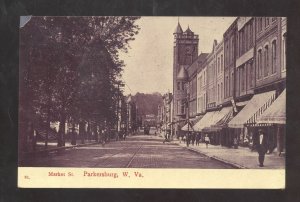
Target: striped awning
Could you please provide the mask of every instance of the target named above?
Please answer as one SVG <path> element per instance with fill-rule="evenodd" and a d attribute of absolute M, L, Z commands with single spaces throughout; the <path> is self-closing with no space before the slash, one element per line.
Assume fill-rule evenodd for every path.
<path fill-rule="evenodd" d="M 218 131 L 227 126 L 227 124 L 233 117 L 233 107 L 226 107 L 222 109 L 219 114 L 221 115 L 219 119 L 218 121 L 217 119 L 217 122 L 209 127 L 208 131 L 213 132 Z"/>
<path fill-rule="evenodd" d="M 257 121 L 258 124 L 286 124 L 286 88 L 278 97 L 270 107 L 261 115 Z"/>
<path fill-rule="evenodd" d="M 207 112 L 200 121 L 197 122 L 194 126 L 194 130 L 197 131 L 201 131 L 202 129 L 211 125 L 212 121 L 214 115 L 220 111 L 213 111 L 211 112 Z"/>
<path fill-rule="evenodd" d="M 261 116 L 264 111 L 272 104 L 275 99 L 275 90 L 271 91 L 254 95 L 252 98 L 242 110 L 228 123 L 228 127 L 233 128 L 243 128 L 245 125 L 250 124 L 255 124 L 257 119 Z"/>

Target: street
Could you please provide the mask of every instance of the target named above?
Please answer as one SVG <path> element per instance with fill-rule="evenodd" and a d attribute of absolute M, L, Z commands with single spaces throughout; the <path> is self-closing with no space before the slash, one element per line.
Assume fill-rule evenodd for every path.
<path fill-rule="evenodd" d="M 212 159 L 204 155 L 192 151 L 173 143 L 167 143 L 163 144 L 163 139 L 160 137 L 152 135 L 137 135 L 135 136 L 130 136 L 124 141 L 112 141 L 105 145 L 97 144 L 80 147 L 77 147 L 56 153 L 51 153 L 47 155 L 29 158 L 23 165 L 31 167 L 89 167 L 112 168 L 187 168 L 220 169 L 232 168 L 231 166 Z"/>

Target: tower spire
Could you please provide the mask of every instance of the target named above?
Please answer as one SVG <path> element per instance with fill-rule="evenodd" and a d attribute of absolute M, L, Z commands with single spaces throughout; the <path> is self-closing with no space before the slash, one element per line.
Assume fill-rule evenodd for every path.
<path fill-rule="evenodd" d="M 176 28 L 174 32 L 174 34 L 179 34 L 183 33 L 181 26 L 179 22 L 179 16 L 178 18 L 178 23 Z"/>

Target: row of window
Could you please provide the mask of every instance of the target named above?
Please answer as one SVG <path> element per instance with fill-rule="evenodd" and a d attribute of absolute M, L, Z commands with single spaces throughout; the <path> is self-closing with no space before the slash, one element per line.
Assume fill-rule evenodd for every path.
<path fill-rule="evenodd" d="M 206 108 L 206 93 L 204 93 L 203 96 L 199 97 L 197 100 L 197 112 L 204 112 Z"/>
<path fill-rule="evenodd" d="M 276 73 L 277 59 L 277 43 L 275 39 L 271 44 L 271 47 L 268 46 L 270 45 L 265 45 L 264 48 L 262 48 L 258 49 L 257 56 L 257 73 L 258 79 L 261 79 L 263 77 L 267 77 L 268 75 Z"/>
<path fill-rule="evenodd" d="M 255 80 L 254 69 L 253 63 L 252 61 L 243 65 L 237 69 L 237 84 L 238 90 L 240 90 L 242 92 L 246 90 L 247 88 L 247 84 L 250 88 L 254 87 Z"/>
<path fill-rule="evenodd" d="M 239 32 L 237 36 L 238 38 L 238 54 L 239 58 L 241 56 L 249 50 L 253 46 L 254 42 L 254 38 L 253 23 L 255 21 L 251 20 L 239 31 Z"/>
<path fill-rule="evenodd" d="M 233 35 L 235 34 L 231 35 L 229 39 L 227 39 L 229 40 L 224 42 L 225 48 L 225 50 L 224 51 L 228 54 L 225 54 L 225 63 L 226 67 L 234 62 L 235 58 L 235 46 L 234 39 L 235 35 Z"/>
<path fill-rule="evenodd" d="M 218 74 L 222 73 L 224 69 L 223 64 L 223 55 L 222 53 L 220 57 L 218 57 L 217 62 L 217 72 Z"/>
<path fill-rule="evenodd" d="M 260 32 L 264 29 L 262 28 L 267 28 L 270 24 L 271 23 L 275 22 L 278 19 L 275 17 L 258 17 L 257 20 L 257 32 Z"/>

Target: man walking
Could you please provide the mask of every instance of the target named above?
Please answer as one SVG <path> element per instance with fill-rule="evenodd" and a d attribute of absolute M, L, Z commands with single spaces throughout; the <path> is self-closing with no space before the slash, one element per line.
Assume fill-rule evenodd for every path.
<path fill-rule="evenodd" d="M 261 129 L 259 129 L 258 134 L 259 132 L 258 143 L 257 150 L 259 155 L 258 158 L 259 162 L 259 166 L 262 167 L 264 166 L 264 161 L 265 155 L 267 148 L 267 143 L 265 135 L 263 130 Z"/>
<path fill-rule="evenodd" d="M 210 140 L 207 134 L 206 134 L 204 139 L 206 144 L 206 148 L 208 148 L 208 143 L 209 145 Z"/>

